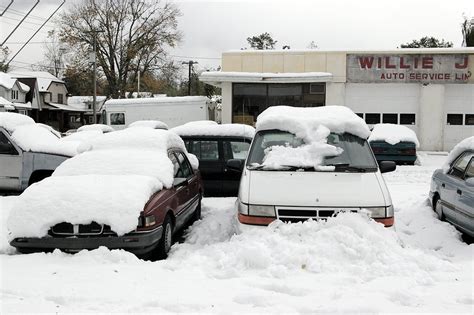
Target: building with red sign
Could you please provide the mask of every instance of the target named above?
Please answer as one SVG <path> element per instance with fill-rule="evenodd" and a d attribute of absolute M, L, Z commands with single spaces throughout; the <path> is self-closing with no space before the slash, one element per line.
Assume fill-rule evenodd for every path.
<path fill-rule="evenodd" d="M 254 124 L 259 113 L 270 106 L 279 105 L 302 106 L 346 105 L 363 118 L 370 125 L 383 122 L 406 125 L 416 132 L 420 141 L 422 150 L 449 150 L 462 139 L 474 135 L 474 48 L 445 48 L 441 49 L 401 49 L 386 51 L 332 51 L 310 50 L 301 51 L 281 50 L 254 51 L 244 50 L 222 53 L 222 72 L 206 72 L 201 75 L 202 81 L 222 88 L 222 123 L 234 122 Z"/>

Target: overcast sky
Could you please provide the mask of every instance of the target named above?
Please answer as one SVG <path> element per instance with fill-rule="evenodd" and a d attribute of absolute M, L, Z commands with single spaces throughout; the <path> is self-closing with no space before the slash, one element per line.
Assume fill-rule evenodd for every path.
<path fill-rule="evenodd" d="M 247 47 L 246 37 L 268 32 L 278 41 L 277 48 L 288 45 L 293 49 L 305 49 L 311 41 L 315 42 L 321 50 L 384 49 L 393 49 L 401 44 L 428 35 L 454 42 L 454 47 L 460 47 L 462 42 L 461 26 L 463 14 L 474 18 L 474 0 L 431 1 L 427 0 L 365 0 L 351 1 L 333 0 L 329 1 L 305 0 L 213 0 L 171 0 L 180 8 L 182 15 L 179 19 L 179 28 L 185 36 L 179 47 L 170 51 L 177 61 L 191 59 L 199 62 L 198 68 L 218 67 L 222 52 Z M 42 0 L 26 21 L 7 42 L 12 57 L 24 41 L 29 38 L 44 20 L 58 7 L 62 0 Z M 0 20 L 0 38 L 2 42 L 22 17 L 34 4 L 36 0 L 15 0 L 13 4 Z M 12 65 L 26 67 L 42 59 L 42 47 L 41 42 L 45 40 L 47 31 L 54 28 L 54 24 L 49 23 L 15 59 Z M 73 3 L 82 0 L 67 0 L 67 4 L 61 10 L 65 9 Z M 1 7 L 5 7 L 11 0 L 0 0 Z"/>

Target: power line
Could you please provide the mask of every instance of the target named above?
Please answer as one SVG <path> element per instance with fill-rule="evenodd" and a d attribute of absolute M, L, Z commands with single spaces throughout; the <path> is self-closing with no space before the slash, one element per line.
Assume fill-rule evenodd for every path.
<path fill-rule="evenodd" d="M 22 16 L 26 13 L 15 9 L 11 9 L 11 7 L 8 11 L 9 13 Z M 34 15 L 30 15 L 30 17 L 44 22 L 45 18 Z M 0 10 L 6 9 L 5 8 L 0 6 Z"/>
<path fill-rule="evenodd" d="M 37 23 L 29 21 L 24 21 L 24 23 L 30 24 L 38 26 L 41 26 L 41 23 Z M 6 16 L 1 17 L 4 18 L 15 21 L 20 21 L 21 19 L 14 18 Z M 51 23 L 53 22 L 49 22 L 47 23 Z"/>

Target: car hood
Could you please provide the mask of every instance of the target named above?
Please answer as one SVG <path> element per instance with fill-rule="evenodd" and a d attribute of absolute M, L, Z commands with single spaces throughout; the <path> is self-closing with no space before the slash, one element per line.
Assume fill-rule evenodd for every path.
<path fill-rule="evenodd" d="M 46 236 L 50 227 L 62 222 L 68 222 L 72 224 L 89 224 L 94 221 L 100 224 L 106 224 L 120 236 L 136 229 L 139 215 L 146 203 L 154 193 L 162 189 L 163 185 L 158 179 L 150 176 L 134 175 L 81 175 L 79 176 L 52 176 L 27 188 L 18 199 L 10 213 L 7 224 L 10 238 L 21 237 L 41 237 Z"/>
<path fill-rule="evenodd" d="M 248 192 L 248 203 L 252 204 L 271 205 L 323 207 L 331 206 L 344 207 L 378 207 L 387 205 L 387 201 L 384 195 L 384 190 L 380 187 L 386 183 L 381 183 L 376 173 L 350 173 L 328 172 L 306 172 L 268 171 L 249 171 L 246 172 L 250 186 Z"/>

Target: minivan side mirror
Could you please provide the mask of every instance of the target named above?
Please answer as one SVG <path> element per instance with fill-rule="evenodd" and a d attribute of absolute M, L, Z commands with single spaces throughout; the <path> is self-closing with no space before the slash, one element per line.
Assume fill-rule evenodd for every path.
<path fill-rule="evenodd" d="M 240 159 L 231 159 L 226 162 L 226 165 L 228 169 L 233 171 L 242 172 L 244 165 L 244 160 Z"/>
<path fill-rule="evenodd" d="M 382 173 L 391 172 L 395 170 L 396 168 L 396 163 L 393 161 L 382 161 L 380 162 L 379 163 L 380 172 Z"/>

